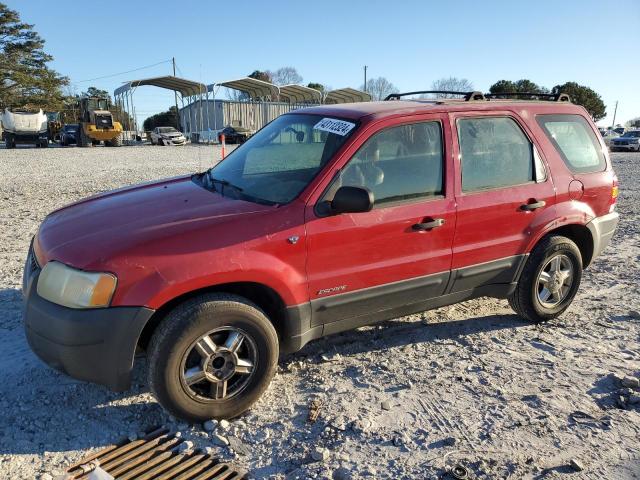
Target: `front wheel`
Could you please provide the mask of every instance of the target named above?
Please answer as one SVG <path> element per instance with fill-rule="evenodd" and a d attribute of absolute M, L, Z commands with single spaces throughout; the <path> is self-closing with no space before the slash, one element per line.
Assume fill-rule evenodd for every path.
<path fill-rule="evenodd" d="M 236 417 L 251 407 L 267 388 L 275 372 L 279 350 L 277 334 L 271 322 L 259 308 L 242 297 L 226 294 L 207 294 L 188 301 L 176 307 L 161 323 L 152 336 L 148 351 L 148 377 L 150 388 L 161 405 L 174 415 L 187 420 L 200 422 L 212 418 L 222 419 Z"/>
<path fill-rule="evenodd" d="M 528 258 L 515 290 L 508 298 L 510 305 L 519 316 L 534 322 L 542 322 L 558 317 L 570 306 L 576 294 L 581 281 L 582 273 L 582 259 L 580 251 L 574 242 L 568 238 L 558 235 L 551 235 L 544 238 L 533 250 Z"/>

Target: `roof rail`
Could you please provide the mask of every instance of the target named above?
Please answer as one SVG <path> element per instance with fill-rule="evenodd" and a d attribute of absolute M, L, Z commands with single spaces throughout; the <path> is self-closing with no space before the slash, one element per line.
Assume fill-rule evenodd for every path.
<path fill-rule="evenodd" d="M 384 99 L 385 101 L 394 100 L 400 100 L 401 97 L 413 95 L 424 94 L 451 94 L 464 96 L 464 101 L 470 101 L 485 100 L 485 97 L 483 93 L 478 91 L 466 92 L 455 91 L 437 90 L 432 90 L 430 91 L 417 91 L 402 93 L 394 93 L 390 94 Z"/>
<path fill-rule="evenodd" d="M 551 94 L 544 93 L 526 92 L 515 92 L 511 93 L 488 93 L 484 95 L 487 100 L 495 99 L 517 97 L 536 97 L 539 99 L 551 101 L 562 102 L 567 102 L 571 103 L 571 100 L 568 94 L 563 93 Z"/>

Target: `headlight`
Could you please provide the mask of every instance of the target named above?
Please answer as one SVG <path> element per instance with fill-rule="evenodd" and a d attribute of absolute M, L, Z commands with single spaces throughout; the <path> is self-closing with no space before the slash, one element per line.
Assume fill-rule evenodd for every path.
<path fill-rule="evenodd" d="M 59 305 L 77 309 L 107 307 L 110 303 L 118 281 L 114 275 L 107 273 L 87 272 L 75 269 L 55 261 L 46 263 L 39 276 L 37 286 L 37 293 L 43 298 Z"/>

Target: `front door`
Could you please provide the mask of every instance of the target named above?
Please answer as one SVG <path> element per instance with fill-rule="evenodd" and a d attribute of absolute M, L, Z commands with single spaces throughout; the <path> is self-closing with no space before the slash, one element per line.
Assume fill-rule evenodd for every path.
<path fill-rule="evenodd" d="M 446 145 L 450 137 L 446 116 L 433 114 L 393 122 L 372 131 L 336 175 L 317 202 L 313 201 L 307 206 L 306 217 L 308 249 L 307 269 L 313 324 L 333 324 L 326 332 L 351 328 L 411 310 L 411 305 L 442 294 L 449 279 L 455 221 L 455 207 L 451 175 L 445 175 L 451 156 Z M 374 195 L 374 207 L 370 212 L 334 215 L 319 213 L 317 206 L 330 200 L 340 186 L 355 186 L 368 188 Z"/>

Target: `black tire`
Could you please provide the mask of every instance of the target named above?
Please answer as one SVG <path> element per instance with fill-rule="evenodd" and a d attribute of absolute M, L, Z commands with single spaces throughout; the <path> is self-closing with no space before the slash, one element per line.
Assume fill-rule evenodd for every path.
<path fill-rule="evenodd" d="M 199 422 L 213 418 L 222 419 L 233 418 L 248 410 L 267 388 L 276 370 L 279 348 L 277 333 L 264 312 L 251 302 L 239 296 L 227 294 L 205 294 L 179 305 L 169 313 L 153 333 L 148 349 L 148 380 L 151 391 L 162 406 L 175 416 L 194 422 Z M 255 348 L 255 357 L 254 370 L 247 379 L 245 385 L 235 396 L 214 400 L 204 400 L 192 397 L 184 383 L 184 359 L 188 358 L 195 342 L 210 331 L 222 327 L 230 327 L 240 329 L 252 341 Z"/>
<path fill-rule="evenodd" d="M 515 290 L 508 298 L 509 304 L 518 315 L 532 322 L 541 322 L 550 320 L 559 316 L 570 306 L 578 290 L 582 276 L 582 259 L 580 251 L 574 242 L 568 238 L 558 235 L 549 235 L 541 240 L 533 250 L 527 260 Z M 570 263 L 572 270 L 572 280 L 567 292 L 560 302 L 551 307 L 544 306 L 538 295 L 538 279 L 542 270 L 552 258 L 562 254 Z"/>
<path fill-rule="evenodd" d="M 110 147 L 118 147 L 122 146 L 122 134 L 119 134 L 118 136 L 111 140 L 105 141 L 105 146 Z"/>

